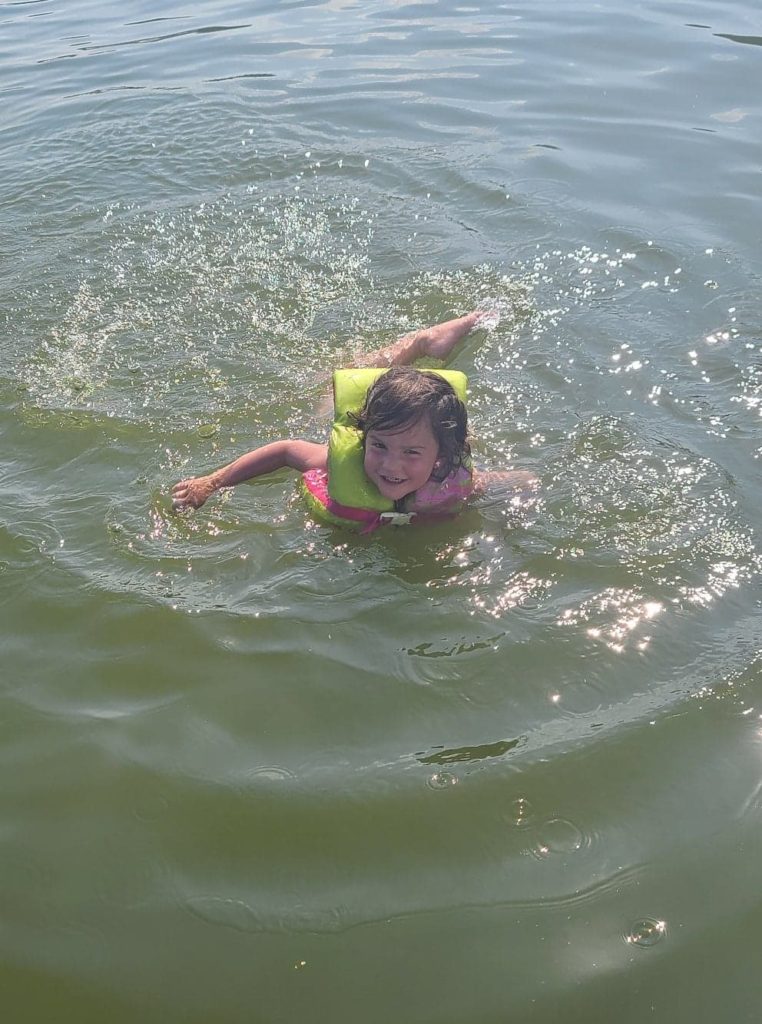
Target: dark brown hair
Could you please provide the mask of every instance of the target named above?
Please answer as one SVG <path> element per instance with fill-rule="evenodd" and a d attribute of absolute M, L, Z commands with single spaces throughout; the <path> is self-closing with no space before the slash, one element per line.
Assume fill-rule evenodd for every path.
<path fill-rule="evenodd" d="M 380 376 L 368 390 L 363 408 L 356 414 L 349 413 L 349 418 L 362 433 L 363 445 L 370 430 L 391 431 L 405 428 L 427 417 L 438 444 L 438 459 L 432 476 L 439 481 L 443 480 L 451 473 L 465 464 L 470 455 L 470 448 L 467 438 L 467 414 L 465 406 L 459 399 L 450 383 L 440 375 L 408 366 L 392 367 Z"/>

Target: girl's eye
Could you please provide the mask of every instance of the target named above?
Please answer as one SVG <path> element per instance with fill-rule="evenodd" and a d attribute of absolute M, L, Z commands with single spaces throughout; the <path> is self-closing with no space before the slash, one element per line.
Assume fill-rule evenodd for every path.
<path fill-rule="evenodd" d="M 385 448 L 385 446 L 382 442 L 378 441 L 374 441 L 370 443 L 372 447 L 377 449 L 381 449 L 381 450 Z"/>

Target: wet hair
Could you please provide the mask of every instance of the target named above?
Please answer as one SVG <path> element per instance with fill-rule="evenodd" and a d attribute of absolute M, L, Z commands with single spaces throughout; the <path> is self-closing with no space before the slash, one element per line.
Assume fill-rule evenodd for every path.
<path fill-rule="evenodd" d="M 392 368 L 380 376 L 368 390 L 363 408 L 356 414 L 349 413 L 349 418 L 362 433 L 363 447 L 368 433 L 372 430 L 384 432 L 406 429 L 426 417 L 438 444 L 438 456 L 432 477 L 439 482 L 464 464 L 471 454 L 467 437 L 468 425 L 465 405 L 460 401 L 450 383 L 438 374 L 406 366 Z"/>

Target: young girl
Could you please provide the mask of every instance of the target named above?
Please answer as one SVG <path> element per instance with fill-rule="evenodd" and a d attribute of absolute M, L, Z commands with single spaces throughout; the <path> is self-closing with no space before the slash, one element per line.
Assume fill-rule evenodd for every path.
<path fill-rule="evenodd" d="M 409 364 L 422 357 L 446 359 L 457 345 L 487 314 L 476 312 L 403 337 L 392 345 L 363 359 L 364 365 L 391 369 L 381 374 L 369 388 L 360 412 L 347 411 L 346 419 L 360 437 L 361 479 L 341 484 L 349 500 L 334 492 L 329 474 L 329 446 L 301 440 L 279 440 L 252 451 L 208 475 L 182 480 L 171 490 L 175 511 L 200 507 L 215 491 L 287 467 L 302 473 L 304 486 L 312 506 L 322 511 L 329 520 L 370 530 L 385 522 L 401 522 L 425 516 L 452 515 L 471 495 L 483 489 L 483 474 L 476 479 L 470 465 L 466 408 L 451 384 L 439 373 L 414 369 Z M 345 458 L 336 445 L 331 452 L 331 473 L 346 475 L 344 463 L 353 461 L 351 454 Z M 516 486 L 532 487 L 532 474 L 510 474 Z"/>

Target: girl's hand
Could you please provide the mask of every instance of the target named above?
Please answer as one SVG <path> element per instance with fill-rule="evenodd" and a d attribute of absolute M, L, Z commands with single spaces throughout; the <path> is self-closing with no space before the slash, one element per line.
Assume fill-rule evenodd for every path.
<path fill-rule="evenodd" d="M 172 497 L 173 507 L 176 512 L 180 512 L 190 508 L 197 509 L 203 505 L 206 501 L 217 489 L 214 479 L 214 474 L 206 476 L 186 479 L 179 482 L 172 488 Z"/>

